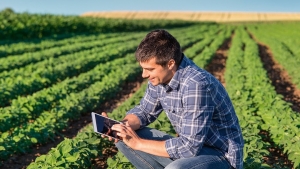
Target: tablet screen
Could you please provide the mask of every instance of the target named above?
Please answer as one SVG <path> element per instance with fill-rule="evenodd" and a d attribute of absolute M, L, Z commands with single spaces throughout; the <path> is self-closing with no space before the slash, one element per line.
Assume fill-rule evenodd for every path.
<path fill-rule="evenodd" d="M 93 119 L 93 124 L 95 132 L 96 132 L 110 136 L 117 138 L 116 132 L 111 130 L 111 128 L 114 124 L 118 124 L 121 122 L 116 121 L 100 115 L 95 113 L 92 113 Z"/>

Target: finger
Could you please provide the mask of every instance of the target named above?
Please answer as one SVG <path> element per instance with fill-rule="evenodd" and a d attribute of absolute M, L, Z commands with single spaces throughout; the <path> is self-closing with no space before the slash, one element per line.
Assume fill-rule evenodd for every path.
<path fill-rule="evenodd" d="M 107 117 L 108 117 L 106 112 L 102 112 L 101 115 Z"/>
<path fill-rule="evenodd" d="M 121 131 L 126 129 L 126 126 L 123 124 L 114 124 L 111 129 L 116 131 L 121 132 Z"/>
<path fill-rule="evenodd" d="M 117 135 L 118 136 L 121 138 L 122 138 L 123 141 L 126 137 L 127 136 L 126 133 L 124 133 L 118 132 Z"/>

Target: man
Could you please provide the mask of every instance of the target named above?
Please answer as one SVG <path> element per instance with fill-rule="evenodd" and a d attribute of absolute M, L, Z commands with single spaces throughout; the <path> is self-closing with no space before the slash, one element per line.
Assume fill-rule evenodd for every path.
<path fill-rule="evenodd" d="M 182 53 L 178 41 L 170 34 L 164 30 L 154 30 L 147 34 L 138 47 L 135 53 L 136 58 L 143 70 L 142 76 L 149 80 L 147 89 L 144 96 L 139 105 L 128 111 L 123 121 L 125 124 L 118 124 L 113 126 L 111 130 L 115 130 L 122 141 L 116 141 L 116 145 L 120 151 L 124 154 L 135 167 L 143 169 L 149 168 L 156 169 L 161 168 L 172 169 L 205 168 L 221 169 L 232 168 L 243 169 L 243 140 L 241 131 L 235 111 L 231 101 L 227 93 L 221 83 L 214 77 L 204 70 L 198 67 Z M 156 119 L 163 110 L 164 110 L 177 133 L 179 137 L 173 137 L 157 130 L 145 127 Z"/>

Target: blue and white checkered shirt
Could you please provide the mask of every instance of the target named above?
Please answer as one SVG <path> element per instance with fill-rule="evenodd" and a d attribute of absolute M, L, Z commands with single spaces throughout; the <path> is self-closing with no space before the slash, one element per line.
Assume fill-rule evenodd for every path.
<path fill-rule="evenodd" d="M 177 71 L 171 80 L 168 85 L 160 85 L 154 86 L 148 82 L 148 87 L 144 96 L 139 105 L 127 112 L 127 114 L 133 114 L 137 115 L 141 123 L 141 128 L 153 122 L 164 109 L 171 123 L 179 136 L 171 139 L 166 140 L 165 148 L 172 159 L 187 158 L 195 156 L 200 152 L 203 145 L 212 146 L 223 152 L 225 156 L 234 168 L 243 169 L 243 148 L 244 144 L 242 134 L 234 108 L 228 95 L 221 83 L 213 76 L 204 70 L 195 65 L 191 60 L 184 56 Z"/>

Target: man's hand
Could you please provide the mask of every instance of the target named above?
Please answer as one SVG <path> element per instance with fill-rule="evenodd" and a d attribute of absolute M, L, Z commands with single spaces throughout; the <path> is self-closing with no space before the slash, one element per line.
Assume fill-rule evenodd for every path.
<path fill-rule="evenodd" d="M 130 126 L 127 121 L 125 124 L 116 124 L 112 126 L 112 130 L 116 131 L 118 136 L 122 138 L 123 142 L 128 146 L 134 149 L 137 149 L 139 144 L 141 141 L 142 140 Z"/>

